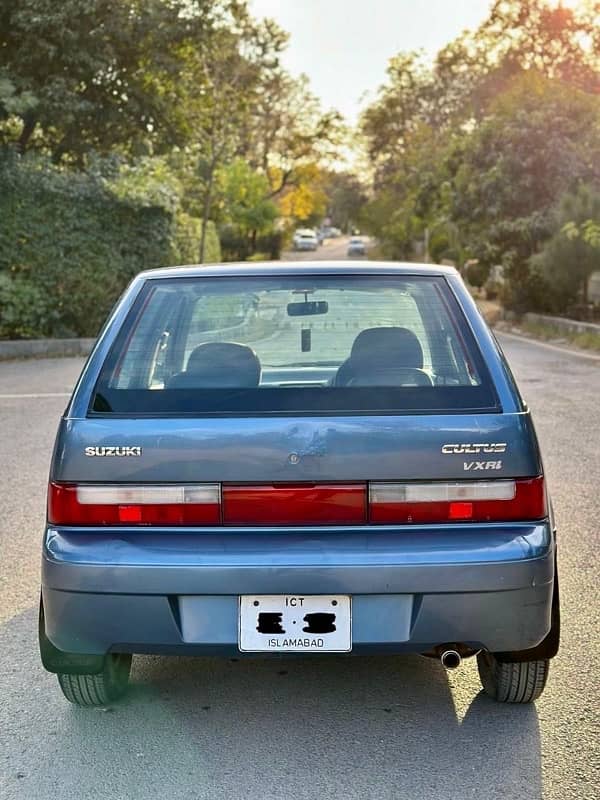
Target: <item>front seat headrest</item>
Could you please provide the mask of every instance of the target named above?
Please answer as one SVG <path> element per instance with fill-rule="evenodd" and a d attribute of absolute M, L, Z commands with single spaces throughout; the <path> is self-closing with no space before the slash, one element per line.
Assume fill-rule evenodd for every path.
<path fill-rule="evenodd" d="M 379 327 L 365 329 L 358 334 L 353 344 L 350 357 L 352 361 L 367 359 L 382 363 L 389 367 L 397 366 L 402 367 L 412 367 L 421 369 L 423 365 L 423 353 L 421 345 L 416 335 L 408 329 L 403 327 Z"/>
<path fill-rule="evenodd" d="M 423 353 L 421 345 L 416 335 L 405 327 L 390 327 L 367 328 L 357 335 L 352 346 L 350 357 L 340 365 L 334 380 L 334 385 L 341 386 L 356 385 L 360 377 L 379 369 L 390 370 L 401 368 L 423 369 Z"/>
<path fill-rule="evenodd" d="M 248 346 L 232 342 L 211 342 L 198 345 L 190 354 L 185 371 L 175 375 L 169 380 L 168 388 L 239 388 L 255 387 L 259 385 L 261 369 L 260 362 L 254 351 Z"/>

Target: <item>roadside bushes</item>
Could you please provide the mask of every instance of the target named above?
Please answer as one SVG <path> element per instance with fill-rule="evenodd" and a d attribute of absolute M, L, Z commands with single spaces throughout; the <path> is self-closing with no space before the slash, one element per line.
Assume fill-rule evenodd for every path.
<path fill-rule="evenodd" d="M 38 160 L 21 160 L 14 157 L 0 161 L 0 338 L 95 336 L 110 308 L 131 278 L 141 270 L 161 266 L 197 262 L 201 223 L 177 210 L 116 196 L 104 179 L 89 174 L 62 170 Z M 211 260 L 219 260 L 218 240 L 213 226 L 209 234 Z"/>
<path fill-rule="evenodd" d="M 256 256 L 260 256 L 260 260 L 279 260 L 284 243 L 284 232 L 280 230 L 274 230 L 254 237 L 240 233 L 234 226 L 224 225 L 219 230 L 222 252 L 224 261 L 235 261 L 256 260 Z"/>
<path fill-rule="evenodd" d="M 42 290 L 36 287 L 29 281 L 18 278 L 12 278 L 7 274 L 0 272 L 0 339 L 11 338 L 30 338 L 38 336 L 40 331 L 50 329 L 56 320 L 57 314 L 52 309 L 47 297 Z"/>

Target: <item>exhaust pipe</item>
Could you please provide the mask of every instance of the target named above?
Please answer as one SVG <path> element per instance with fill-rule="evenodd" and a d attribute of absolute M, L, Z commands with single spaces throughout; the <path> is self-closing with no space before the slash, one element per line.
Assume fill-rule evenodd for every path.
<path fill-rule="evenodd" d="M 440 658 L 441 663 L 444 668 L 448 670 L 453 670 L 459 667 L 462 661 L 461 656 L 459 652 L 455 650 L 450 649 L 442 652 Z"/>

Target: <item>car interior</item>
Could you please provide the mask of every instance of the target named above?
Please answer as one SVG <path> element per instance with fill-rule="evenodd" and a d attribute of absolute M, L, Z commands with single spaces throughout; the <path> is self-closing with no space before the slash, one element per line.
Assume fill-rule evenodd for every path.
<path fill-rule="evenodd" d="M 303 383 L 339 386 L 433 386 L 431 378 L 423 369 L 423 352 L 417 336 L 405 327 L 381 327 L 364 329 L 356 337 L 349 356 L 337 369 L 329 369 L 330 377 L 323 380 L 322 374 L 316 380 L 305 373 Z M 256 354 L 250 346 L 232 342 L 205 342 L 195 347 L 190 354 L 185 370 L 173 375 L 167 382 L 167 389 L 190 388 L 245 388 L 258 387 L 261 382 L 268 383 L 276 382 L 281 385 L 282 380 L 272 380 L 261 381 L 261 364 Z"/>

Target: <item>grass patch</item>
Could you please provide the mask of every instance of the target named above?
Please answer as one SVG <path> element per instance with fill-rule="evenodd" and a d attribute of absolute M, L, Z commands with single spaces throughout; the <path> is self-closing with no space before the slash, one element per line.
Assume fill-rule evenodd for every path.
<path fill-rule="evenodd" d="M 523 332 L 535 338 L 547 341 L 554 341 L 559 340 L 580 348 L 600 352 L 600 334 L 590 331 L 582 332 L 568 331 L 553 325 L 545 323 L 537 323 L 522 321 L 519 326 Z"/>

